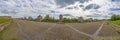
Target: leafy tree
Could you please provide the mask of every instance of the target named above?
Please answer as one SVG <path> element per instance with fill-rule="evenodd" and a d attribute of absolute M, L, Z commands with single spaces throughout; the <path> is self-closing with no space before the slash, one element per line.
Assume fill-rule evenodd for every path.
<path fill-rule="evenodd" d="M 77 22 L 79 20 L 75 18 L 63 18 L 63 22 L 69 23 L 73 22 Z"/>
<path fill-rule="evenodd" d="M 45 22 L 57 22 L 57 19 L 53 18 L 48 15 L 46 15 L 43 20 Z"/>
<path fill-rule="evenodd" d="M 78 19 L 74 18 L 69 19 L 72 21 L 70 22 L 78 22 Z"/>
<path fill-rule="evenodd" d="M 63 18 L 63 22 L 70 22 L 70 19 L 68 18 Z"/>
<path fill-rule="evenodd" d="M 42 16 L 40 14 L 38 17 L 37 15 L 37 19 L 36 17 L 34 21 L 42 21 Z"/>
<path fill-rule="evenodd" d="M 120 20 L 120 15 L 116 15 L 117 19 L 116 17 L 116 20 Z"/>
<path fill-rule="evenodd" d="M 116 14 L 112 15 L 110 20 L 113 21 L 120 20 L 120 15 L 114 15 Z"/>

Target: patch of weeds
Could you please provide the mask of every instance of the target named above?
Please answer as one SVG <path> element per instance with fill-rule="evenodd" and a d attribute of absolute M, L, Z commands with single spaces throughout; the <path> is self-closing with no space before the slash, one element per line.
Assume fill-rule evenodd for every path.
<path fill-rule="evenodd" d="M 0 32 L 0 40 L 3 40 L 4 36 L 4 33 L 8 31 L 9 31 L 10 28 L 14 25 L 16 24 L 12 22 L 9 26 L 8 24 L 8 27 L 7 27 L 3 30 Z"/>
<path fill-rule="evenodd" d="M 10 19 L 8 18 L 0 18 L 0 23 L 4 23 L 10 21 Z"/>
<path fill-rule="evenodd" d="M 13 37 L 14 38 L 10 38 L 6 40 L 17 40 L 17 39 Z"/>

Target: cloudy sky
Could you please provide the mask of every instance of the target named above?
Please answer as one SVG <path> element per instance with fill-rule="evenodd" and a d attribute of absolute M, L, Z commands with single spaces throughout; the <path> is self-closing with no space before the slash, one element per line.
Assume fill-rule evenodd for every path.
<path fill-rule="evenodd" d="M 89 17 L 101 19 L 105 18 L 109 18 L 112 14 L 116 14 L 120 15 L 120 0 L 0 0 L 0 16 L 4 16 L 9 15 L 13 17 L 26 17 L 31 16 L 35 18 L 36 16 L 40 15 L 44 16 L 48 14 L 52 16 L 57 18 L 59 14 L 60 15 L 61 14 L 66 17 L 74 17 L 72 18 L 77 17 L 91 18 Z"/>

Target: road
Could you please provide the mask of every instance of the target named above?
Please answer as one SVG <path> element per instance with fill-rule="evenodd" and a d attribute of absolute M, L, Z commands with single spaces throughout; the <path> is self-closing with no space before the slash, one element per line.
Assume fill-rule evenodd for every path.
<path fill-rule="evenodd" d="M 104 24 L 106 23 L 102 21 L 100 22 L 83 23 L 67 23 L 63 24 L 51 23 L 41 22 L 37 22 L 22 20 L 17 20 L 13 26 L 12 24 L 12 27 L 8 30 L 10 31 L 5 32 L 5 37 L 4 39 L 6 40 L 12 38 L 16 38 L 18 40 L 88 40 L 95 37 L 109 37 L 113 36 L 111 37 L 118 36 L 120 35 L 110 27 L 113 25 Z"/>

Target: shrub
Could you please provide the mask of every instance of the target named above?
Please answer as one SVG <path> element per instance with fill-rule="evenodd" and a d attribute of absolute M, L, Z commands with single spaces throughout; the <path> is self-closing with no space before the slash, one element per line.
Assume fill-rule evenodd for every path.
<path fill-rule="evenodd" d="M 110 20 L 113 21 L 120 20 L 120 15 L 114 15 L 116 14 L 112 15 Z"/>

